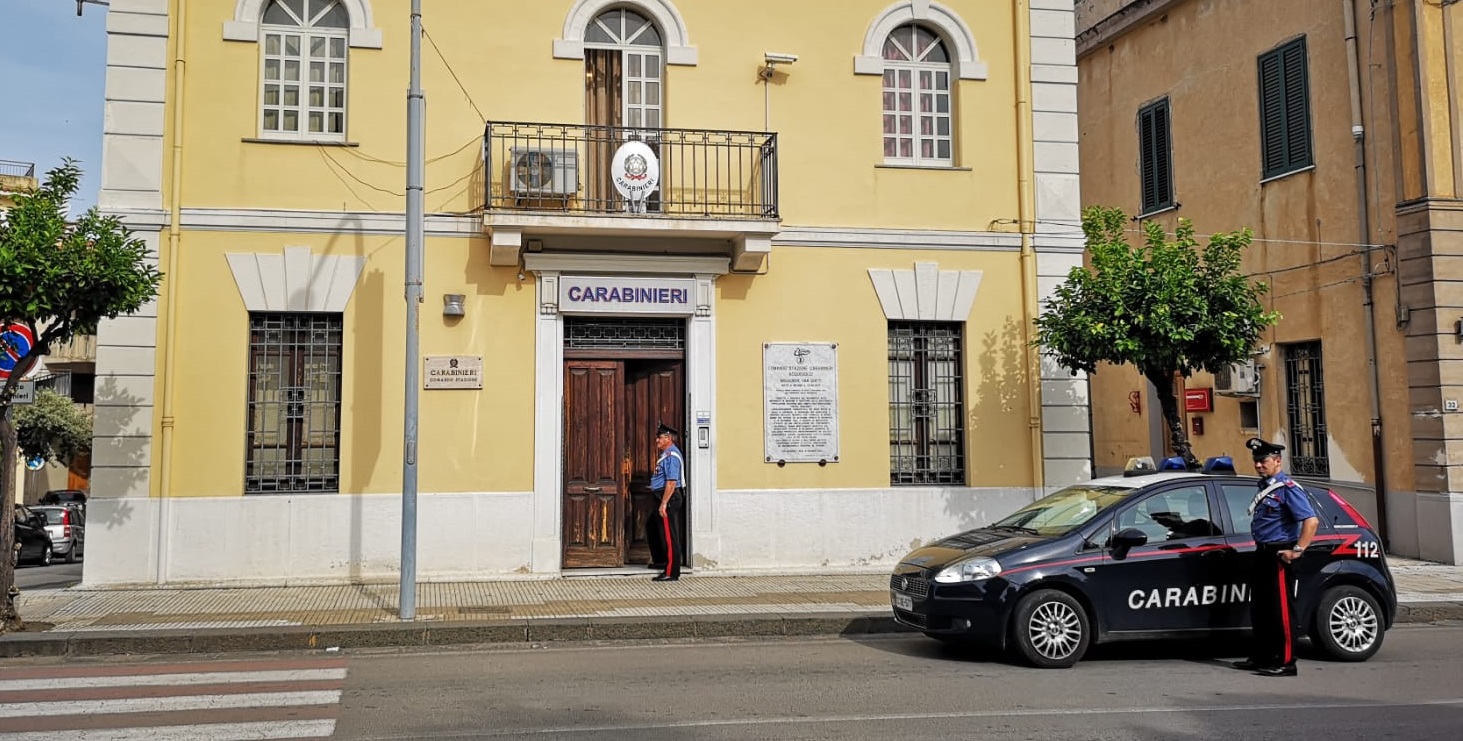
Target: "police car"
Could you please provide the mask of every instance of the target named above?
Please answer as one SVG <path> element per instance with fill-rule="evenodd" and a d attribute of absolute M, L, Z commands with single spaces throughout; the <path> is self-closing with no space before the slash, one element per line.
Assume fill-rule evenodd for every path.
<path fill-rule="evenodd" d="M 1074 666 L 1093 643 L 1249 633 L 1249 574 L 1257 546 L 1249 533 L 1247 509 L 1257 489 L 1257 479 L 1235 475 L 1231 459 L 1209 459 L 1202 472 L 1157 471 L 1151 459 L 1133 459 L 1124 475 L 1096 479 L 1062 489 L 991 525 L 955 535 L 908 553 L 893 571 L 890 583 L 894 619 L 937 639 L 988 643 L 1011 651 L 1035 666 L 1054 668 Z M 1396 614 L 1396 591 L 1378 535 L 1361 514 L 1333 491 L 1306 485 L 1321 525 L 1307 552 L 1295 562 L 1297 627 L 1326 656 L 1341 661 L 1365 661 L 1377 651 Z"/>

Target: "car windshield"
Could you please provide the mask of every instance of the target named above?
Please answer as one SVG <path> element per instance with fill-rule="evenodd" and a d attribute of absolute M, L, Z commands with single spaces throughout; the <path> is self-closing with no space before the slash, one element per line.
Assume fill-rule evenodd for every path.
<path fill-rule="evenodd" d="M 1110 486 L 1074 485 L 1063 489 L 1020 509 L 989 527 L 1021 529 L 1043 535 L 1062 535 L 1089 521 L 1093 516 L 1134 493 L 1137 489 L 1133 488 Z"/>

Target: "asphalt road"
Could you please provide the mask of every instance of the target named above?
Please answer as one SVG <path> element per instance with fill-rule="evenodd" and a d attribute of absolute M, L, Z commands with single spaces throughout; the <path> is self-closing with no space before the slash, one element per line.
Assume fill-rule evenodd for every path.
<path fill-rule="evenodd" d="M 1033 670 L 910 636 L 678 643 L 558 644 L 534 648 L 353 653 L 334 738 L 358 740 L 419 738 L 688 739 L 910 739 L 993 738 L 1058 740 L 1133 739 L 1414 739 L 1454 737 L 1463 724 L 1463 688 L 1455 679 L 1463 659 L 1463 626 L 1402 626 L 1390 632 L 1379 656 L 1362 665 L 1303 660 L 1300 678 L 1261 678 L 1227 666 L 1238 648 L 1174 645 L 1105 649 L 1070 670 Z"/>
<path fill-rule="evenodd" d="M 50 566 L 45 567 L 29 565 L 22 565 L 16 568 L 16 585 L 22 590 L 33 589 L 63 588 L 72 586 L 81 582 L 84 560 L 74 564 L 66 564 L 58 560 Z"/>

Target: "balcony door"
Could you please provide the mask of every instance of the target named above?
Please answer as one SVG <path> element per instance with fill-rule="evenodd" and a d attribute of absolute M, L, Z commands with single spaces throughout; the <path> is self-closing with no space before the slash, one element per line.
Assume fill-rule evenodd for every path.
<path fill-rule="evenodd" d="M 587 206 L 594 210 L 621 211 L 624 205 L 610 182 L 610 161 L 619 145 L 629 139 L 643 139 L 660 155 L 656 131 L 663 126 L 664 51 L 660 34 L 651 21 L 633 11 L 621 8 L 604 12 L 590 24 L 585 36 L 587 153 Z M 647 202 L 647 210 L 659 210 L 659 193 Z"/>

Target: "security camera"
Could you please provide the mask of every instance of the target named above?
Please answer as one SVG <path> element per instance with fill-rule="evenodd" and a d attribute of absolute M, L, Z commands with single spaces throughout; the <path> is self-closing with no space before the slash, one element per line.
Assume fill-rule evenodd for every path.
<path fill-rule="evenodd" d="M 768 65 L 783 64 L 790 64 L 794 63 L 798 60 L 798 56 L 794 54 L 790 54 L 766 52 L 763 57 Z"/>

